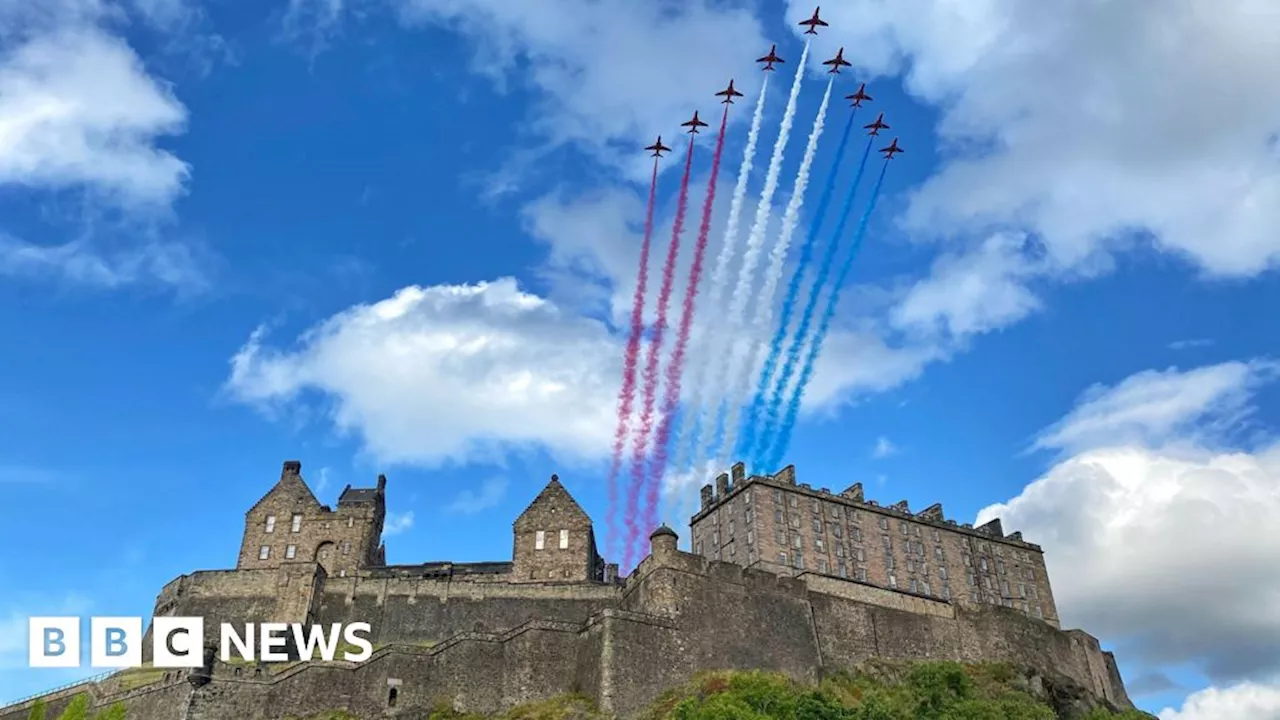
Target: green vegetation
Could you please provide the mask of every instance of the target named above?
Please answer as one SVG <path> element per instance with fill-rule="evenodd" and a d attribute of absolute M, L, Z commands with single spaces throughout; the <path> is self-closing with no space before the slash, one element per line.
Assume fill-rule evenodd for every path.
<path fill-rule="evenodd" d="M 91 699 L 88 694 L 82 693 L 75 696 L 62 713 L 57 716 L 56 720 L 126 720 L 126 714 L 124 704 L 116 703 L 102 711 L 91 715 L 89 711 L 91 704 Z M 47 705 L 43 699 L 39 699 L 33 705 L 28 714 L 28 720 L 46 720 Z"/>

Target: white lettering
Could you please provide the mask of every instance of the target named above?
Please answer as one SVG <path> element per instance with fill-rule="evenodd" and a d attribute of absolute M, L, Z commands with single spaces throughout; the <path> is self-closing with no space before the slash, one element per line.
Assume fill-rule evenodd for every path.
<path fill-rule="evenodd" d="M 342 633 L 341 625 L 335 623 L 331 625 L 331 635 L 326 638 L 322 627 L 318 625 L 311 626 L 309 635 L 304 637 L 304 627 L 300 624 L 294 623 L 291 628 L 297 646 L 303 659 L 333 661 Z M 316 657 L 315 649 L 318 645 L 320 652 L 320 658 Z"/>
<path fill-rule="evenodd" d="M 246 623 L 244 637 L 238 635 L 233 625 L 226 623 L 221 623 L 220 661 L 226 663 L 231 662 L 231 645 L 235 646 L 241 659 L 250 662 L 254 661 L 254 627 L 252 623 Z"/>
<path fill-rule="evenodd" d="M 262 662 L 284 662 L 289 660 L 287 653 L 275 651 L 278 648 L 283 648 L 286 644 L 287 638 L 276 634 L 287 632 L 288 626 L 283 623 L 262 623 L 260 627 L 261 658 Z"/>
<path fill-rule="evenodd" d="M 371 626 L 367 623 L 360 622 L 347 625 L 344 634 L 344 638 L 348 644 L 361 648 L 363 652 L 357 653 L 346 652 L 343 659 L 349 662 L 362 662 L 368 660 L 371 656 L 373 651 L 372 642 L 356 633 L 371 634 Z"/>

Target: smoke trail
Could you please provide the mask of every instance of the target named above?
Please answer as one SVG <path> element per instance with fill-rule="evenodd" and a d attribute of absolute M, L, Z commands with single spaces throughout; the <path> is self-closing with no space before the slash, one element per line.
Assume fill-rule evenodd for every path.
<path fill-rule="evenodd" d="M 608 479 L 607 544 L 609 556 L 617 559 L 618 547 L 620 539 L 617 519 L 619 494 L 618 480 L 635 392 L 635 374 L 641 336 L 643 331 L 643 311 L 645 291 L 648 278 L 648 260 L 652 236 L 659 159 L 655 158 L 647 206 L 636 288 L 634 292 L 629 334 L 624 354 L 623 377 L 618 399 L 617 420 Z"/>
<path fill-rule="evenodd" d="M 872 136 L 868 139 L 857 170 L 844 198 L 835 229 L 819 263 L 816 278 L 806 300 L 796 332 L 786 352 L 786 357 L 758 426 L 761 435 L 756 444 L 760 455 L 766 454 L 772 440 L 772 435 L 777 429 L 777 420 L 784 396 L 794 375 L 805 342 L 808 338 L 821 293 L 825 288 L 836 259 L 836 254 L 853 208 L 856 193 L 864 174 L 871 149 L 876 137 Z M 765 457 L 757 457 L 753 460 L 765 461 Z"/>
<path fill-rule="evenodd" d="M 801 85 L 805 72 L 810 45 L 806 42 L 799 61 L 771 158 L 762 192 L 748 237 L 737 282 L 734 288 L 725 322 L 730 333 L 729 342 L 721 353 L 721 364 L 712 377 L 717 384 L 715 397 L 720 397 L 719 414 L 729 413 L 729 421 L 725 426 L 732 434 L 737 414 L 736 395 L 725 396 L 720 379 L 730 377 L 736 341 L 743 328 L 743 321 L 772 206 L 772 198 L 777 189 L 785 149 L 794 120 Z M 732 451 L 732 442 L 726 442 L 721 445 Z"/>
<path fill-rule="evenodd" d="M 678 471 L 683 470 L 690 453 L 694 458 L 691 467 L 698 473 L 705 460 L 705 448 L 711 439 L 709 433 L 715 429 L 708 421 L 703 389 L 709 384 L 708 374 L 724 343 L 717 332 L 723 325 L 715 322 L 709 326 L 693 357 L 699 361 L 686 417 L 686 422 L 682 424 L 677 442 L 678 452 L 674 467 Z M 727 302 L 729 264 L 735 254 L 741 214 L 758 141 L 769 78 L 766 72 L 758 97 L 730 205 L 726 229 L 711 277 L 708 292 L 709 306 L 713 312 L 721 310 Z"/>
<path fill-rule="evenodd" d="M 860 221 L 852 242 L 839 271 L 818 327 L 815 333 L 797 384 L 790 397 L 784 419 L 779 429 L 779 434 L 768 454 L 769 468 L 779 463 L 788 446 L 804 393 L 812 376 L 817 357 L 820 353 L 838 304 L 841 289 L 848 277 L 863 240 L 869 218 L 875 207 L 889 161 L 886 159 Z"/>
<path fill-rule="evenodd" d="M 774 335 L 770 341 L 769 348 L 746 419 L 748 424 L 743 443 L 749 445 L 760 428 L 760 415 L 783 349 L 803 279 L 812 261 L 818 234 L 831 201 L 857 112 L 856 106 L 851 112 L 842 133 L 824 186 L 814 213 L 813 219 L 801 248 L 798 263 L 790 278 L 781 306 L 780 315 Z"/>
<path fill-rule="evenodd" d="M 780 238 L 770 250 L 769 264 L 764 276 L 764 284 L 756 300 L 756 312 L 751 328 L 766 328 L 771 324 L 773 312 L 773 297 L 783 272 L 787 252 L 793 235 L 799 223 L 799 216 L 817 148 L 818 141 L 822 133 L 834 80 L 834 74 L 827 86 L 810 134 L 789 202 L 783 216 Z M 752 378 L 762 347 L 761 342 L 749 342 L 745 361 L 740 368 L 730 394 L 730 412 L 734 413 L 747 402 Z M 731 414 L 730 432 L 736 430 L 736 418 Z M 735 443 L 726 442 L 726 446 L 731 450 L 735 449 Z M 736 449 L 742 449 L 742 443 L 736 443 Z"/>
<path fill-rule="evenodd" d="M 625 551 L 625 567 L 630 568 L 641 537 L 637 516 L 640 493 L 643 487 L 646 454 L 648 441 L 653 429 L 653 415 L 658 377 L 658 364 L 660 351 L 667 324 L 667 310 L 672 290 L 676 261 L 688 203 L 688 191 L 694 148 L 694 135 L 691 136 L 679 193 L 671 240 L 664 266 L 657 304 L 655 325 L 646 356 L 640 424 L 633 437 L 632 477 L 627 499 L 626 522 L 628 533 Z"/>
<path fill-rule="evenodd" d="M 710 175 L 702 209 L 702 216 L 689 274 L 676 341 L 672 356 L 667 366 L 662 409 L 651 456 L 648 482 L 645 499 L 644 532 L 650 532 L 657 526 L 657 509 L 661 482 L 667 463 L 667 447 L 681 392 L 681 381 L 686 349 L 689 341 L 704 258 L 709 236 L 711 219 L 724 143 L 729 107 L 726 103 L 713 157 Z"/>

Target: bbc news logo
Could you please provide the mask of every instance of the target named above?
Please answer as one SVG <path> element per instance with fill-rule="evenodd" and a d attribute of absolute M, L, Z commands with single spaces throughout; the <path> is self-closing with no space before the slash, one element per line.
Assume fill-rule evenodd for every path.
<path fill-rule="evenodd" d="M 223 622 L 220 626 L 219 659 L 223 662 L 243 661 L 286 662 L 292 659 L 286 649 L 291 639 L 299 657 L 332 661 L 339 658 L 349 662 L 363 662 L 372 655 L 371 628 L 368 623 L 334 624 L 327 626 L 278 623 L 245 624 L 238 627 Z M 91 668 L 127 668 L 141 666 L 144 635 L 142 617 L 91 617 L 88 641 Z M 34 668 L 73 668 L 81 666 L 81 617 L 31 617 L 29 621 L 29 665 Z M 198 668 L 204 665 L 203 641 L 205 622 L 201 617 L 157 617 L 153 619 L 152 666 L 158 668 Z"/>

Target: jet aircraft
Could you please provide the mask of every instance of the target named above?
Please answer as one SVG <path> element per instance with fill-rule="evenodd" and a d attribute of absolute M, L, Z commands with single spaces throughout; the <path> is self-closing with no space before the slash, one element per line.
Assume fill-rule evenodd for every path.
<path fill-rule="evenodd" d="M 843 48 L 839 48 L 836 56 L 830 60 L 822 62 L 822 64 L 831 66 L 828 74 L 838 74 L 841 67 L 850 67 L 851 64 L 843 59 Z"/>
<path fill-rule="evenodd" d="M 763 57 L 757 59 L 757 63 L 766 63 L 766 64 L 762 71 L 771 71 L 775 70 L 774 63 L 782 63 L 786 61 L 776 55 L 776 45 L 772 45 L 768 54 Z"/>
<path fill-rule="evenodd" d="M 872 97 L 865 93 L 865 83 L 863 83 L 856 92 L 845 97 L 850 100 L 853 107 L 861 107 L 862 101 L 873 101 Z"/>
<path fill-rule="evenodd" d="M 661 136 L 658 136 L 657 140 L 654 145 L 643 148 L 648 151 L 652 151 L 652 157 L 661 158 L 663 152 L 668 152 L 672 149 L 662 144 L 661 140 Z"/>
<path fill-rule="evenodd" d="M 891 160 L 897 152 L 898 153 L 905 152 L 905 150 L 897 146 L 898 138 L 895 137 L 892 141 L 890 145 L 878 151 L 884 154 L 886 160 Z"/>
<path fill-rule="evenodd" d="M 828 23 L 820 19 L 819 14 L 820 10 L 820 6 L 815 9 L 813 16 L 809 19 L 797 23 L 801 26 L 807 26 L 807 29 L 804 34 L 817 34 L 816 29 L 818 27 L 827 27 Z"/>
<path fill-rule="evenodd" d="M 733 97 L 741 97 L 744 95 L 734 89 L 734 81 L 731 79 L 727 88 L 721 92 L 715 93 L 715 96 L 720 97 L 726 98 L 720 102 L 723 104 L 733 104 Z"/>
<path fill-rule="evenodd" d="M 890 125 L 883 123 L 883 112 L 881 112 L 873 123 L 863 126 L 870 130 L 869 135 L 878 135 L 881 129 L 888 129 Z"/>
<path fill-rule="evenodd" d="M 698 127 L 708 127 L 707 123 L 703 122 L 699 119 L 698 113 L 696 110 L 691 120 L 681 124 L 681 127 L 686 127 L 690 128 L 687 132 L 690 134 L 696 134 L 699 132 Z"/>

